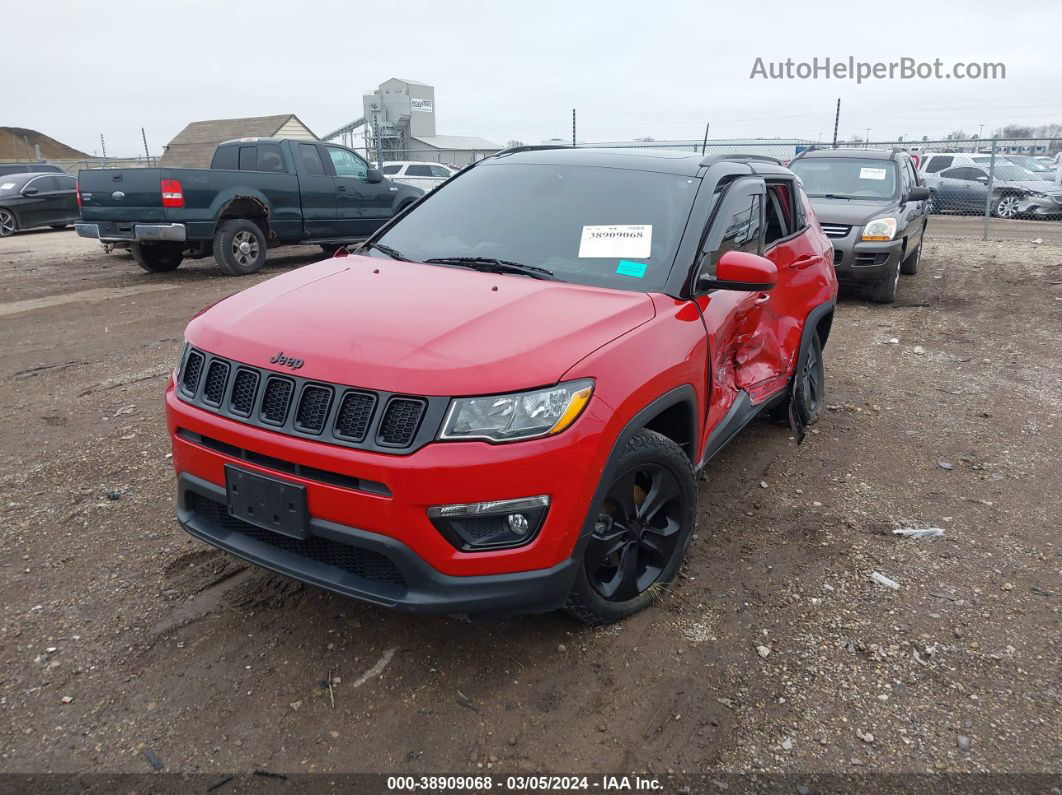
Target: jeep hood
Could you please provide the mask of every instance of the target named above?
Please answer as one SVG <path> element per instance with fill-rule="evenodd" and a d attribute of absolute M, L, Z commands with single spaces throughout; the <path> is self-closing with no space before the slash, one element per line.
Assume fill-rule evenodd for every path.
<path fill-rule="evenodd" d="M 304 361 L 298 376 L 379 390 L 426 395 L 462 395 L 500 393 L 555 383 L 581 358 L 654 317 L 654 305 L 648 294 L 565 284 L 515 275 L 489 274 L 463 269 L 348 255 L 301 268 L 229 297 L 194 318 L 185 335 L 193 345 L 240 362 L 283 372 L 291 371 L 268 360 L 278 354 Z"/>
<path fill-rule="evenodd" d="M 857 200 L 818 198 L 809 199 L 818 221 L 824 224 L 837 224 L 855 226 L 863 225 L 867 222 L 876 217 L 893 213 L 898 207 L 897 201 L 889 200 Z"/>

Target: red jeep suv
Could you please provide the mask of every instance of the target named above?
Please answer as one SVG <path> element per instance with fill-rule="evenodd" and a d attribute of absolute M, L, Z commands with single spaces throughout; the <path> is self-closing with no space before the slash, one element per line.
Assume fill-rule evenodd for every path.
<path fill-rule="evenodd" d="M 697 513 L 696 473 L 750 421 L 764 412 L 788 419 L 799 437 L 821 411 L 824 389 L 822 350 L 830 330 L 837 290 L 830 247 L 794 174 L 769 158 L 658 151 L 519 147 L 478 162 L 395 218 L 357 250 L 282 275 L 223 300 L 194 318 L 165 400 L 179 490 L 177 515 L 185 531 L 250 562 L 351 597 L 394 608 L 475 616 L 564 609 L 589 624 L 616 621 L 647 606 L 654 591 L 675 577 L 692 537 Z"/>

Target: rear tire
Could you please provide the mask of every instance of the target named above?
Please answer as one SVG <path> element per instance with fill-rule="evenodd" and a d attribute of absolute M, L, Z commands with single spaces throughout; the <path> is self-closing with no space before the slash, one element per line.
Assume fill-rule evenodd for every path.
<path fill-rule="evenodd" d="M 901 263 L 900 272 L 905 275 L 913 275 L 917 273 L 921 255 L 922 242 L 920 241 L 916 249 L 907 256 Z"/>
<path fill-rule="evenodd" d="M 218 228 L 213 245 L 213 255 L 220 269 L 228 275 L 237 276 L 249 275 L 261 270 L 266 260 L 267 241 L 262 229 L 256 224 L 246 219 L 234 219 L 223 222 Z"/>
<path fill-rule="evenodd" d="M 136 263 L 144 270 L 153 273 L 171 272 L 178 268 L 183 260 L 183 245 L 172 243 L 132 243 L 131 248 L 131 253 Z"/>
<path fill-rule="evenodd" d="M 873 283 L 870 292 L 870 298 L 872 302 L 890 304 L 895 301 L 901 266 L 899 262 L 895 266 L 895 271 L 884 279 Z"/>
<path fill-rule="evenodd" d="M 572 590 L 564 607 L 565 611 L 583 623 L 598 626 L 619 621 L 644 609 L 677 574 L 691 539 L 696 520 L 697 492 L 693 466 L 682 448 L 670 439 L 656 432 L 644 429 L 634 435 L 624 449 L 602 504 L 592 507 L 595 517 L 594 530 L 584 549 Z"/>

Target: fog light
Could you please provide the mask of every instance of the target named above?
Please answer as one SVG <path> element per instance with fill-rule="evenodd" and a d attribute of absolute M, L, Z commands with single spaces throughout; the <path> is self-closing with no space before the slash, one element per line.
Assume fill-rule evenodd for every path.
<path fill-rule="evenodd" d="M 430 507 L 427 511 L 428 517 L 444 537 L 457 548 L 466 551 L 471 551 L 519 546 L 528 543 L 541 528 L 551 499 L 545 495 L 532 497 Z"/>

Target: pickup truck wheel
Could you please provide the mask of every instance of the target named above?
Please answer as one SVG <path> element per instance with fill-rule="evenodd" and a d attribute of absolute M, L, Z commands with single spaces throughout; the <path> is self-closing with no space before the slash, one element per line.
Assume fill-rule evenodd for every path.
<path fill-rule="evenodd" d="M 917 273 L 919 264 L 922 245 L 921 240 L 919 245 L 901 262 L 900 272 L 905 275 L 913 275 Z"/>
<path fill-rule="evenodd" d="M 14 214 L 10 211 L 6 209 L 0 208 L 0 237 L 7 237 L 13 234 L 17 227 L 17 223 Z"/>
<path fill-rule="evenodd" d="M 213 243 L 213 254 L 218 265 L 225 274 L 236 276 L 248 275 L 259 271 L 265 263 L 267 244 L 265 236 L 260 227 L 251 221 L 244 219 L 234 219 L 223 222 L 218 229 Z"/>
<path fill-rule="evenodd" d="M 132 256 L 137 264 L 146 271 L 154 273 L 170 272 L 176 269 L 183 262 L 183 245 L 170 243 L 153 243 L 149 244 L 133 243 L 131 247 Z"/>
<path fill-rule="evenodd" d="M 674 579 L 685 556 L 696 521 L 697 494 L 693 466 L 680 446 L 661 434 L 643 429 L 634 436 L 625 447 L 601 505 L 597 506 L 594 529 L 586 545 L 576 579 L 564 609 L 580 621 L 595 626 L 616 622 L 642 610 Z"/>
<path fill-rule="evenodd" d="M 894 268 L 894 272 L 879 281 L 872 283 L 870 294 L 871 301 L 878 303 L 894 303 L 900 274 L 900 263 L 897 263 Z"/>

